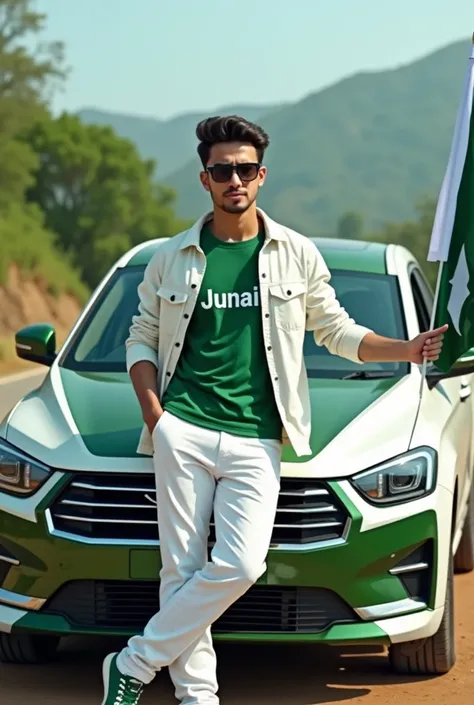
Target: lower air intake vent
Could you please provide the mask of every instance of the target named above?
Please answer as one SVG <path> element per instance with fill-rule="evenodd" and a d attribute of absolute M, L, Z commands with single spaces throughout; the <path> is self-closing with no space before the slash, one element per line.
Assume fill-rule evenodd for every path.
<path fill-rule="evenodd" d="M 352 609 L 334 592 L 325 589 L 254 585 L 242 598 L 231 606 L 213 626 L 213 633 L 317 633 L 325 630 L 335 623 L 353 623 L 359 621 Z M 136 633 L 142 631 L 147 621 L 159 610 L 159 584 L 148 581 L 75 581 L 64 585 L 43 609 L 42 613 L 62 614 L 71 624 L 81 627 L 100 627 L 116 633 Z"/>

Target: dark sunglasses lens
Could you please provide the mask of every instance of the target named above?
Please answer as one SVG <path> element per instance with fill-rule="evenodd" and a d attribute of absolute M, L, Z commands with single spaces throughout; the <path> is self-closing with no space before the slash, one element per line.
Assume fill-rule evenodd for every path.
<path fill-rule="evenodd" d="M 233 166 L 229 164 L 230 165 L 222 164 L 218 164 L 213 166 L 211 174 L 214 181 L 219 182 L 226 182 L 231 180 L 233 173 Z"/>
<path fill-rule="evenodd" d="M 255 164 L 240 164 L 237 168 L 237 172 L 240 179 L 244 181 L 254 180 L 258 174 L 258 166 Z"/>
<path fill-rule="evenodd" d="M 212 177 L 214 181 L 223 183 L 231 180 L 234 170 L 233 164 L 216 164 L 210 169 Z M 256 179 L 258 175 L 259 167 L 257 164 L 249 164 L 238 164 L 235 168 L 239 177 L 242 181 L 250 181 Z"/>

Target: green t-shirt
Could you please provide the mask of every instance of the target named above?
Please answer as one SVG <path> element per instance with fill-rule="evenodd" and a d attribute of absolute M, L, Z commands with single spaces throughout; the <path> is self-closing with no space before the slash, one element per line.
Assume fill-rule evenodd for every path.
<path fill-rule="evenodd" d="M 163 408 L 188 422 L 211 429 L 249 437 L 281 439 L 281 421 L 276 405 L 265 353 L 258 282 L 258 258 L 265 236 L 263 231 L 251 240 L 235 243 L 224 242 L 215 237 L 206 225 L 201 232 L 201 246 L 206 256 L 207 265 L 193 315 L 188 327 L 179 362 L 162 401 Z"/>

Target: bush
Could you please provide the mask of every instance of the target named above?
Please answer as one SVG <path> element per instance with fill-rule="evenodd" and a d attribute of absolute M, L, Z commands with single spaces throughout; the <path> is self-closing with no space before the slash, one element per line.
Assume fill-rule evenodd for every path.
<path fill-rule="evenodd" d="M 10 207 L 6 215 L 0 218 L 0 251 L 2 255 L 0 261 L 0 285 L 5 284 L 9 267 L 14 264 L 22 271 L 45 282 L 49 292 L 57 298 L 62 293 L 72 294 L 82 305 L 88 298 L 90 291 L 82 281 L 78 273 L 68 260 L 67 256 L 58 252 L 54 245 L 54 236 L 42 226 L 41 214 L 36 206 L 31 205 L 27 207 L 18 204 Z"/>

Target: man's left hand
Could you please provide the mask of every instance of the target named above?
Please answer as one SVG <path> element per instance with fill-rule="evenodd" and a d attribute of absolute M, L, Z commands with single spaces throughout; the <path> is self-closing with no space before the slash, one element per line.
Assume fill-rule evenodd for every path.
<path fill-rule="evenodd" d="M 427 362 L 436 361 L 439 357 L 443 343 L 444 333 L 449 328 L 447 324 L 436 329 L 422 333 L 407 343 L 408 354 L 407 361 L 417 364 L 422 364 L 426 358 Z"/>

